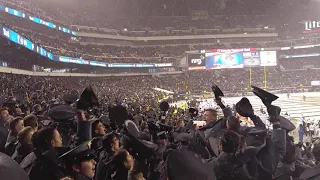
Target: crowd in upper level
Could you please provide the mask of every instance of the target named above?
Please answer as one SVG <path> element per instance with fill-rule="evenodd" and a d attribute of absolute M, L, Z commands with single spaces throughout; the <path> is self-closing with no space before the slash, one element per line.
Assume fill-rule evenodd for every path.
<path fill-rule="evenodd" d="M 50 28 L 47 34 L 46 34 L 23 28 L 16 26 L 7 26 L 16 31 L 33 42 L 47 49 L 56 55 L 66 56 L 85 59 L 102 61 L 112 63 L 150 63 L 154 62 L 171 63 L 180 60 L 186 51 L 191 51 L 198 52 L 201 50 L 220 49 L 241 48 L 256 48 L 279 47 L 292 47 L 296 45 L 300 45 L 305 43 L 310 44 L 310 39 L 303 39 L 296 41 L 288 41 L 244 42 L 240 43 L 224 42 L 219 42 L 207 44 L 171 45 L 143 46 L 142 47 L 136 46 L 137 47 L 118 45 L 98 45 L 93 43 L 85 44 L 78 41 L 67 40 L 64 36 L 59 36 L 65 34 L 55 34 Z M 303 48 L 299 49 L 295 49 L 291 50 L 279 51 L 279 55 L 295 55 L 316 53 L 318 48 Z M 320 42 L 320 39 L 311 39 L 313 44 Z"/>
<path fill-rule="evenodd" d="M 177 2 L 165 1 L 161 3 L 151 3 L 140 1 L 136 1 L 136 7 L 128 7 L 134 12 L 137 17 L 127 18 L 131 12 L 115 12 L 119 17 L 111 19 L 112 15 L 107 12 L 103 12 L 101 6 L 105 9 L 118 8 L 115 6 L 121 6 L 120 9 L 126 8 L 132 4 L 128 1 L 126 6 L 115 1 L 114 4 L 99 1 L 93 2 L 84 7 L 86 3 L 82 2 L 77 8 L 72 8 L 72 2 L 63 4 L 64 3 L 53 3 L 49 1 L 45 3 L 35 0 L 11 0 L 4 3 L 7 5 L 22 8 L 45 18 L 58 21 L 67 25 L 75 25 L 114 29 L 121 30 L 126 29 L 130 31 L 139 31 L 144 29 L 142 28 L 149 28 L 153 30 L 165 30 L 165 27 L 171 27 L 177 30 L 189 30 L 191 26 L 200 29 L 212 29 L 218 26 L 225 28 L 234 28 L 238 26 L 247 27 L 256 27 L 256 25 L 263 25 L 268 26 L 270 22 L 266 16 L 265 16 L 272 7 L 269 3 L 262 7 L 249 10 L 248 9 L 245 2 L 234 2 L 222 9 L 218 4 L 208 1 L 206 1 L 211 8 L 206 7 L 204 3 L 200 4 L 193 8 L 189 6 L 192 1 L 188 2 Z M 198 13 L 198 21 L 192 21 L 190 17 L 192 10 L 196 11 L 200 9 L 202 13 L 205 8 L 204 14 Z M 247 8 L 247 13 L 239 13 L 241 10 Z M 174 10 L 168 6 L 175 6 L 177 9 Z M 213 15 L 220 15 L 213 18 L 207 18 Z M 179 11 L 185 11 L 179 14 L 175 14 Z M 178 16 L 177 18 L 173 18 L 172 16 Z M 90 8 L 95 6 L 97 9 Z M 263 3 L 261 0 L 257 3 Z M 149 11 L 153 8 L 153 12 Z M 213 9 L 216 13 L 212 13 Z"/>

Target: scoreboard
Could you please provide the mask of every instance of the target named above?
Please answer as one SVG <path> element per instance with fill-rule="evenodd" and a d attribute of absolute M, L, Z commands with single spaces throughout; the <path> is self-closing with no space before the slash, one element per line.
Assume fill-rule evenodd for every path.
<path fill-rule="evenodd" d="M 209 51 L 205 50 L 199 51 L 205 56 L 204 61 L 205 61 L 205 65 L 203 69 L 212 69 L 235 68 L 252 67 L 269 66 L 277 66 L 277 52 L 276 50 L 261 48 L 241 48 L 237 49 L 213 49 Z M 189 65 L 193 64 L 189 60 Z"/>

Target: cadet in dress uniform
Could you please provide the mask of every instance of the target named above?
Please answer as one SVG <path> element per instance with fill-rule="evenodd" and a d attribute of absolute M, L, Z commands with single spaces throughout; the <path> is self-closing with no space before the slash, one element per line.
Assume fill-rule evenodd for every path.
<path fill-rule="evenodd" d="M 94 150 L 91 149 L 91 141 L 87 141 L 78 146 L 62 155 L 58 158 L 61 159 L 66 164 L 66 168 L 71 176 L 76 180 L 91 180 L 94 178 L 95 172 L 96 161 L 94 160 L 96 157 Z"/>

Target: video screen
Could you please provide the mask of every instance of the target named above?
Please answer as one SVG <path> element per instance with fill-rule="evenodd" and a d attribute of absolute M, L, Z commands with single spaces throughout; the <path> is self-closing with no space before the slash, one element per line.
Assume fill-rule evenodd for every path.
<path fill-rule="evenodd" d="M 260 66 L 277 66 L 277 52 L 275 51 L 260 51 Z"/>
<path fill-rule="evenodd" d="M 277 66 L 277 52 L 275 51 L 253 51 L 243 52 L 229 51 L 227 52 L 220 52 L 206 53 L 206 69 L 212 69 L 233 68 L 254 67 L 263 66 Z"/>
<path fill-rule="evenodd" d="M 250 67 L 256 66 L 260 66 L 260 56 L 259 52 L 243 52 L 243 61 L 244 67 L 248 67 L 252 66 Z"/>
<path fill-rule="evenodd" d="M 230 54 L 223 54 L 217 55 L 214 53 L 206 53 L 206 69 L 213 69 L 232 68 L 243 68 L 243 57 L 242 53 Z"/>

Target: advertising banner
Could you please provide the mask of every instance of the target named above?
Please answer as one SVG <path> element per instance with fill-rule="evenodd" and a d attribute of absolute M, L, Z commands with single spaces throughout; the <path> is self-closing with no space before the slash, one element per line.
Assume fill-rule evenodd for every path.
<path fill-rule="evenodd" d="M 11 29 L 5 27 L 0 25 L 0 35 L 5 37 L 11 41 L 23 46 L 28 49 L 34 51 L 43 56 L 45 56 L 52 60 L 54 59 L 54 55 L 43 48 L 35 44 L 28 39 L 22 36 L 16 32 L 11 30 Z"/>
<path fill-rule="evenodd" d="M 50 22 L 45 21 L 39 18 L 33 16 L 29 16 L 29 20 L 30 20 L 38 24 L 40 24 L 46 26 L 50 28 L 56 28 L 56 25 Z"/>
<path fill-rule="evenodd" d="M 107 64 L 103 62 L 94 61 L 90 61 L 90 65 L 93 66 L 106 67 L 107 67 Z"/>
<path fill-rule="evenodd" d="M 4 8 L 5 12 L 6 12 L 12 15 L 19 17 L 25 18 L 26 15 L 23 13 L 17 10 L 10 8 L 6 7 Z"/>
<path fill-rule="evenodd" d="M 237 49 L 212 49 L 211 52 L 215 54 L 230 54 L 244 52 L 250 52 L 258 50 L 255 48 L 239 48 Z"/>
<path fill-rule="evenodd" d="M 155 67 L 170 67 L 174 65 L 171 63 L 157 63 L 156 62 Z"/>
<path fill-rule="evenodd" d="M 142 64 L 120 63 L 109 63 L 98 61 L 86 60 L 79 58 L 70 57 L 62 56 L 56 56 L 51 53 L 44 48 L 35 44 L 28 39 L 22 36 L 16 32 L 6 27 L 0 25 L 0 35 L 3 36 L 11 41 L 23 46 L 28 49 L 34 51 L 39 54 L 48 58 L 51 60 L 53 60 L 61 62 L 78 64 L 83 65 L 87 65 L 103 67 L 118 68 L 143 68 L 164 67 L 170 67 L 174 64 L 170 63 L 156 63 Z"/>
<path fill-rule="evenodd" d="M 57 29 L 65 33 L 71 34 L 75 36 L 76 36 L 76 32 L 74 31 L 72 31 L 67 28 L 59 26 L 59 27 L 54 24 L 54 23 L 47 21 L 44 20 L 34 16 L 30 16 L 25 14 L 25 13 L 19 11 L 5 6 L 1 4 L 0 5 L 0 10 L 3 11 L 7 12 L 9 14 L 19 17 L 28 19 L 38 24 L 40 24 L 46 26 L 50 28 Z"/>

